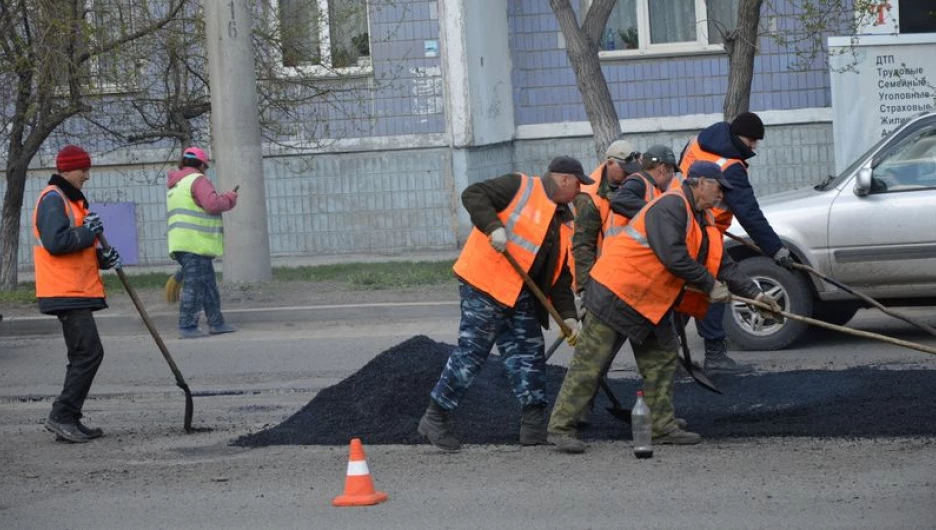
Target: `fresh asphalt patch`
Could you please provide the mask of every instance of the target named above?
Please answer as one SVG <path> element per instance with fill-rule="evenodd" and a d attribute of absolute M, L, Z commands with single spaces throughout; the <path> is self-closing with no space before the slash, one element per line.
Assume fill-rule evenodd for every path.
<path fill-rule="evenodd" d="M 935 370 L 892 370 L 864 367 L 835 371 L 807 370 L 714 378 L 723 395 L 707 392 L 685 376 L 676 383 L 675 403 L 678 416 L 687 419 L 692 430 L 709 439 L 773 437 L 802 437 L 863 438 L 936 435 L 936 401 L 933 397 Z M 427 443 L 416 431 L 418 422 L 427 405 L 430 393 L 454 347 L 420 335 L 385 351 L 348 378 L 319 392 L 305 407 L 279 425 L 232 441 L 239 446 L 298 445 L 343 445 L 357 436 L 366 444 L 414 444 Z M 499 356 L 492 354 L 455 412 L 456 434 L 463 444 L 516 444 L 519 430 L 520 407 L 511 390 Z M 603 394 L 599 394 L 591 425 L 581 431 L 581 437 L 593 440 L 630 439 L 629 427 L 604 411 L 610 404 Z M 624 407 L 630 407 L 641 380 L 611 378 L 609 384 Z M 551 406 L 567 370 L 550 364 L 547 369 L 547 387 Z"/>

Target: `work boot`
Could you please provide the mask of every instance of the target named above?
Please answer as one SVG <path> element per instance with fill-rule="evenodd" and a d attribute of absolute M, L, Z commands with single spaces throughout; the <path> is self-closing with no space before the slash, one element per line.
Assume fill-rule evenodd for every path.
<path fill-rule="evenodd" d="M 196 327 L 196 328 L 187 329 L 185 328 L 180 328 L 179 333 L 179 339 L 194 339 L 206 337 L 209 335 L 202 330 Z"/>
<path fill-rule="evenodd" d="M 426 437 L 432 444 L 441 449 L 448 451 L 456 451 L 460 450 L 460 443 L 454 433 L 454 423 L 451 417 L 451 412 L 444 409 L 433 399 L 430 399 L 430 404 L 421 419 L 418 426 L 418 433 Z"/>
<path fill-rule="evenodd" d="M 89 439 L 93 439 L 98 438 L 103 436 L 103 431 L 101 428 L 91 427 L 84 425 L 79 419 L 76 423 L 79 431 L 86 435 Z"/>
<path fill-rule="evenodd" d="M 87 443 L 91 438 L 82 432 L 79 428 L 77 422 L 61 422 L 48 418 L 45 423 L 45 428 L 49 431 L 57 435 L 58 438 L 74 443 Z"/>
<path fill-rule="evenodd" d="M 576 437 L 572 435 L 558 434 L 548 434 L 548 443 L 554 445 L 557 451 L 570 454 L 580 454 L 585 452 L 587 445 Z"/>
<path fill-rule="evenodd" d="M 678 418 L 675 418 L 675 422 L 676 426 L 680 429 L 686 429 L 688 425 L 688 423 L 686 419 L 680 418 L 676 417 Z"/>
<path fill-rule="evenodd" d="M 221 325 L 209 327 L 209 333 L 212 335 L 222 334 L 227 333 L 231 333 L 237 331 L 236 327 L 226 323 L 222 323 Z"/>
<path fill-rule="evenodd" d="M 532 405 L 523 407 L 521 425 L 519 437 L 520 446 L 547 445 L 547 425 L 546 404 Z"/>
<path fill-rule="evenodd" d="M 701 436 L 697 433 L 686 431 L 681 428 L 677 428 L 663 435 L 651 438 L 654 444 L 667 445 L 693 445 L 701 443 Z"/>
<path fill-rule="evenodd" d="M 711 340 L 705 339 L 705 356 L 704 369 L 707 375 L 736 375 L 750 373 L 755 370 L 753 365 L 738 363 L 732 359 L 727 354 L 727 342 L 724 340 Z"/>

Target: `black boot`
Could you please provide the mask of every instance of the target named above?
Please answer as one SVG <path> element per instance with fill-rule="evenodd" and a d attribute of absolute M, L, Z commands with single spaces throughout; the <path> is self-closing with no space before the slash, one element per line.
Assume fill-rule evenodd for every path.
<path fill-rule="evenodd" d="M 454 434 L 454 423 L 451 417 L 451 412 L 444 409 L 433 399 L 430 399 L 430 403 L 419 423 L 418 428 L 418 433 L 429 439 L 430 442 L 439 448 L 448 451 L 456 451 L 460 450 L 460 443 Z"/>
<path fill-rule="evenodd" d="M 521 425 L 519 438 L 520 444 L 525 446 L 538 445 L 547 445 L 547 425 L 546 404 L 523 406 Z"/>
<path fill-rule="evenodd" d="M 754 371 L 753 365 L 737 363 L 727 355 L 727 343 L 724 339 L 720 340 L 713 340 L 705 339 L 705 358 L 704 369 L 707 375 L 717 375 L 728 374 L 733 375 L 750 373 Z"/>

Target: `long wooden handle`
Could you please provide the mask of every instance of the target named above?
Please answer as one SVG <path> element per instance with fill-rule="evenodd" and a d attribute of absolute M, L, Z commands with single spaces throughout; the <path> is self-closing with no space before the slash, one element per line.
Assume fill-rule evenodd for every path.
<path fill-rule="evenodd" d="M 808 265 L 795 262 L 791 265 L 796 269 L 806 271 L 856 297 L 887 314 L 910 324 L 936 337 L 936 329 L 924 323 L 885 306 L 869 296 L 825 275 L 816 269 Z M 765 255 L 761 249 L 754 243 L 729 232 L 725 232 L 726 236 L 742 244 L 760 254 Z"/>
<path fill-rule="evenodd" d="M 568 337 L 572 335 L 572 331 L 562 318 L 543 292 L 509 252 L 505 250 L 503 254 L 515 270 L 520 275 L 527 286 L 538 300 L 547 310 L 558 325 L 563 336 Z"/>
<path fill-rule="evenodd" d="M 923 352 L 936 355 L 936 348 L 891 337 L 881 334 L 854 329 L 799 315 L 780 310 L 775 312 L 786 318 L 803 322 L 820 327 L 833 330 L 860 337 L 869 338 Z M 774 312 L 768 304 L 731 294 L 731 300 L 740 302 Z"/>

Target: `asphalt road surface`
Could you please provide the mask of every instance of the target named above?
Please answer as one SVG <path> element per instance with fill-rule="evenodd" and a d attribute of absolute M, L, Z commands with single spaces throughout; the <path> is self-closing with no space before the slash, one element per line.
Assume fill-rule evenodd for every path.
<path fill-rule="evenodd" d="M 513 445 L 469 445 L 458 454 L 444 454 L 428 445 L 365 445 L 376 488 L 389 494 L 389 502 L 369 508 L 335 508 L 329 503 L 343 491 L 348 453 L 347 445 L 277 446 L 252 449 L 230 446 L 231 440 L 277 425 L 309 403 L 319 391 L 350 377 L 381 352 L 417 334 L 452 344 L 458 325 L 453 318 L 369 318 L 365 307 L 359 316 L 342 322 L 244 323 L 239 333 L 194 341 L 165 340 L 195 394 L 195 424 L 212 431 L 187 435 L 182 432 L 183 396 L 148 334 L 104 335 L 105 360 L 85 408 L 87 423 L 105 428 L 106 437 L 84 445 L 57 443 L 41 426 L 62 380 L 65 350 L 61 337 L 0 337 L 0 528 L 628 528 L 936 528 L 936 452 L 933 437 L 859 438 L 715 438 L 694 447 L 658 447 L 652 460 L 637 461 L 627 441 L 597 440 L 585 455 L 563 455 L 545 447 L 523 448 Z M 797 348 L 781 352 L 738 352 L 737 359 L 755 363 L 761 371 L 836 370 L 865 365 L 894 370 L 936 370 L 935 357 L 881 343 L 822 332 Z M 887 317 L 864 310 L 850 325 L 934 346 L 936 340 Z M 628 347 L 613 366 L 615 378 L 635 374 Z M 571 352 L 564 346 L 551 361 L 564 367 Z M 690 331 L 690 343 L 701 359 L 701 341 Z M 911 310 L 916 317 L 927 317 L 925 310 Z"/>

